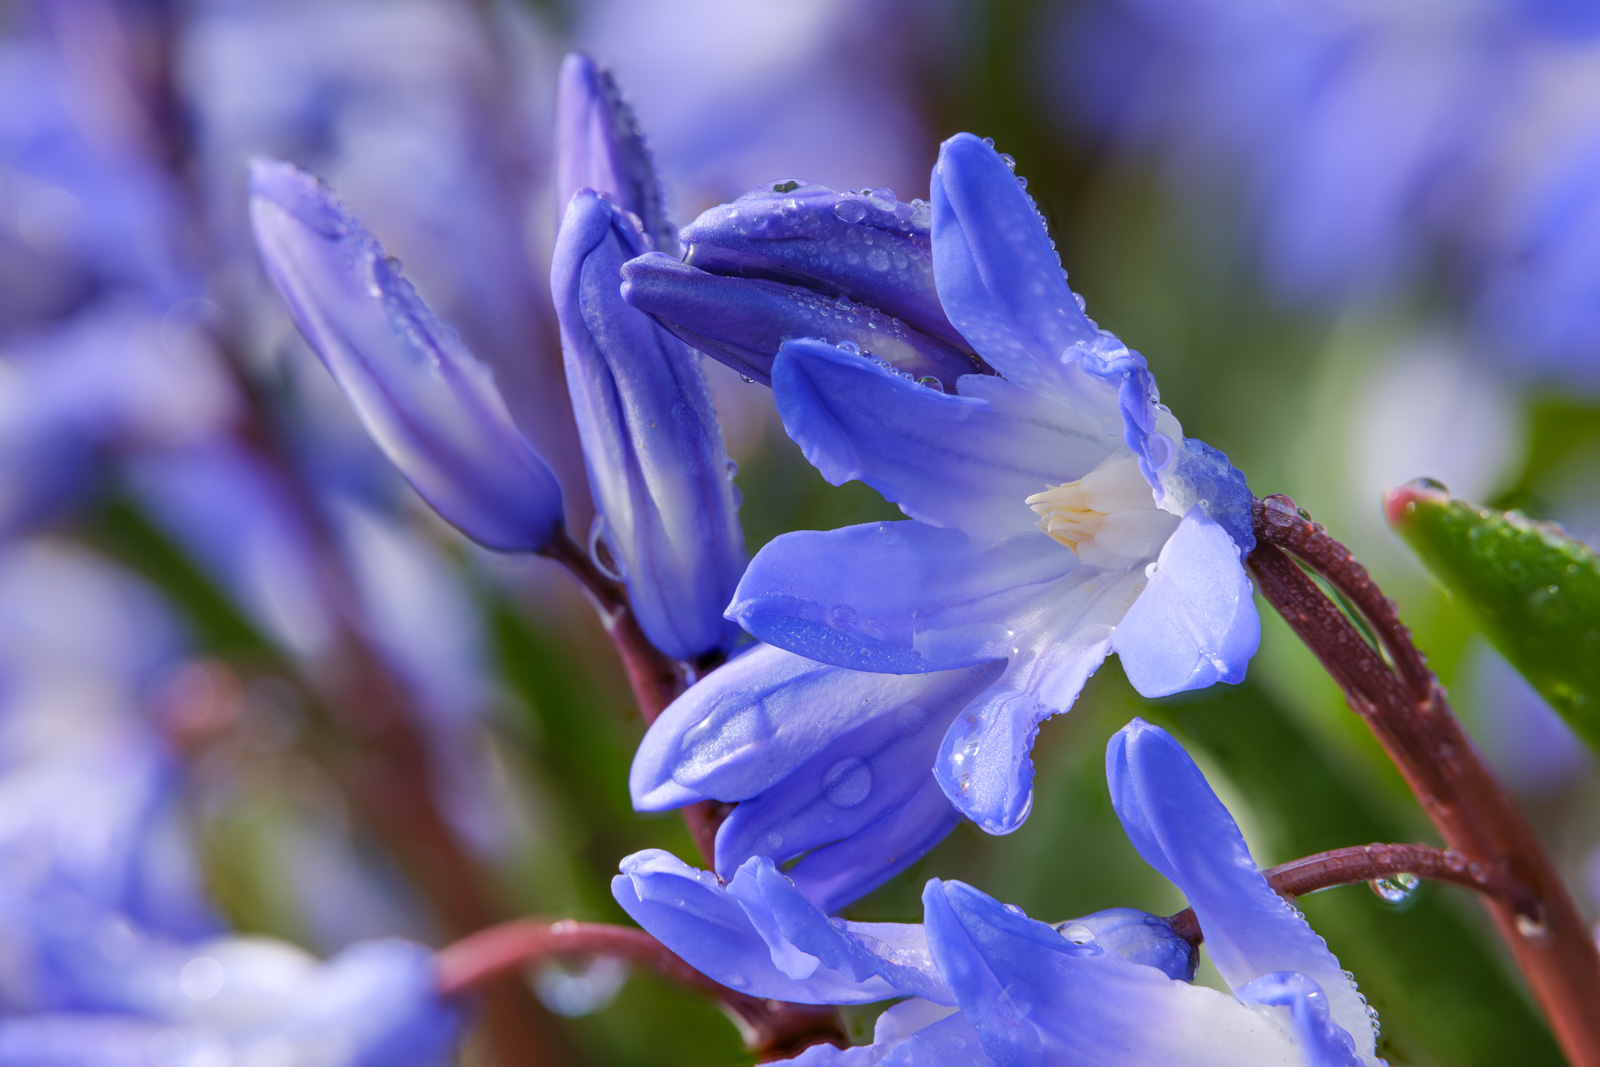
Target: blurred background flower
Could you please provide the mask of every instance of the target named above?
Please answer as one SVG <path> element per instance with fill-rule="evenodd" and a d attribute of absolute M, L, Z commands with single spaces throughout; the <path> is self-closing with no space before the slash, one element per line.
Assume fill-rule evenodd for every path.
<path fill-rule="evenodd" d="M 1395 6 L 1367 0 L 938 0 L 778 5 L 702 0 L 0 0 L 0 861 L 9 873 L 0 907 L 0 1045 L 49 1011 L 105 1008 L 62 993 L 74 976 L 49 953 L 70 944 L 191 946 L 237 935 L 266 935 L 326 958 L 386 936 L 437 946 L 486 917 L 527 913 L 623 920 L 608 888 L 620 857 L 653 846 L 695 859 L 679 822 L 631 811 L 628 768 L 643 732 L 592 613 L 547 562 L 485 553 L 438 519 L 372 444 L 262 273 L 247 214 L 249 159 L 277 157 L 325 180 L 403 266 L 420 297 L 493 373 L 513 420 L 560 481 L 568 530 L 586 544 L 594 511 L 563 368 L 548 273 L 561 211 L 551 153 L 560 57 L 580 47 L 613 71 L 648 137 L 677 224 L 761 185 L 792 180 L 924 199 L 939 140 L 970 128 L 1014 156 L 1089 305 L 1148 361 L 1189 432 L 1225 451 L 1257 492 L 1288 491 L 1352 547 L 1396 598 L 1490 758 L 1517 790 L 1594 917 L 1600 786 L 1589 758 L 1383 527 L 1380 493 L 1419 475 L 1600 537 L 1600 20 L 1564 0 L 1457 0 Z M 1036 742 L 1037 787 L 1028 824 L 1002 840 L 961 825 L 928 855 L 844 912 L 851 920 L 913 921 L 926 878 L 959 879 L 1048 921 L 1124 904 L 1165 915 L 1180 899 L 1137 858 L 1104 798 L 1101 746 L 1136 713 L 1182 739 L 1267 865 L 1343 844 L 1427 836 L 1412 799 L 1306 651 L 1265 613 L 1261 651 L 1245 684 L 1145 703 L 1111 664 Z M 1559 1063 L 1553 1044 L 1466 899 L 1427 888 L 1401 906 L 1349 889 L 1300 905 L 1382 1016 L 1379 1055 L 1411 1064 Z M 561 1017 L 540 1018 L 560 1063 L 743 1063 L 738 1036 L 710 1006 L 647 977 L 578 983 L 553 972 L 530 977 Z M 736 476 L 747 552 L 783 533 L 900 517 L 866 486 L 828 487 L 781 432 L 768 391 L 703 360 Z M 71 901 L 44 947 L 37 892 Z M 874 1010 L 858 1009 L 857 1038 L 869 1040 Z M 491 1062 L 480 1040 L 468 1040 L 466 1062 Z"/>

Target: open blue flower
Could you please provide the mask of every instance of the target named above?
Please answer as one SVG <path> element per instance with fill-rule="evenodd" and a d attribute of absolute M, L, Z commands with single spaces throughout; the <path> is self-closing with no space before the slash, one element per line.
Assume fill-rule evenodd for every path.
<path fill-rule="evenodd" d="M 1006 662 L 1006 670 L 952 722 L 935 761 L 935 775 L 954 804 L 990 833 L 1011 832 L 1025 819 L 1031 802 L 1031 744 L 1041 720 L 1068 709 L 1089 675 L 1114 650 L 1136 690 L 1153 697 L 1240 679 L 1259 641 L 1259 624 L 1241 559 L 1252 547 L 1249 488 L 1222 454 L 1190 438 L 1160 401 L 1145 361 L 1085 318 L 1033 203 L 992 146 L 965 133 L 946 142 L 933 175 L 933 259 L 938 295 L 949 320 L 999 376 L 965 375 L 952 395 L 857 354 L 813 339 L 784 342 L 771 370 L 775 398 L 786 429 L 812 463 L 834 484 L 861 479 L 900 506 L 912 520 L 783 535 L 758 553 L 739 586 L 728 614 L 758 638 L 821 662 L 863 671 L 911 674 Z"/>
<path fill-rule="evenodd" d="M 1252 1066 L 1304 1062 L 1313 1067 L 1374 1067 L 1376 1024 L 1351 979 L 1297 910 L 1275 894 L 1256 867 L 1236 824 L 1182 748 L 1166 733 L 1137 719 L 1112 739 L 1107 758 L 1113 804 L 1137 850 L 1188 897 L 1211 955 L 1233 994 L 1192 984 L 1198 957 L 1165 920 L 1133 909 L 1114 909 L 1051 926 L 960 882 L 928 882 L 923 924 L 857 923 L 828 918 L 765 858 L 748 860 L 726 884 L 659 851 L 626 859 L 612 890 L 635 920 L 693 965 L 734 989 L 800 1002 L 850 1004 L 907 996 L 880 1018 L 872 1047 L 809 1049 L 793 1062 L 848 1067 L 885 1063 L 920 1065 L 995 1064 L 1001 1067 L 1075 1067 L 1095 1064 Z"/>

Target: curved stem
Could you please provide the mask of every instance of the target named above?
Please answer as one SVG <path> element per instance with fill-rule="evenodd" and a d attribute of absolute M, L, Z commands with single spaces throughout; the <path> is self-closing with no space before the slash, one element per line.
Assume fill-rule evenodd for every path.
<path fill-rule="evenodd" d="M 589 556 L 571 537 L 564 534 L 541 553 L 563 565 L 578 581 L 593 604 L 622 661 L 644 723 L 651 724 L 688 685 L 682 665 L 656 649 L 644 635 L 629 607 L 625 590 L 619 583 L 604 575 Z M 715 835 L 732 806 L 712 801 L 705 801 L 682 808 L 685 822 L 707 867 L 713 864 Z M 706 670 L 714 668 L 716 662 L 699 665 Z"/>
<path fill-rule="evenodd" d="M 1519 913 L 1537 907 L 1529 888 L 1494 869 L 1459 852 L 1421 844 L 1376 844 L 1354 846 L 1304 857 L 1262 872 L 1272 889 L 1286 897 L 1297 897 L 1327 889 L 1406 874 L 1467 887 L 1517 909 Z M 1193 944 L 1200 944 L 1204 937 L 1192 909 L 1186 909 L 1168 918 L 1175 932 Z"/>
<path fill-rule="evenodd" d="M 1532 829 L 1488 767 L 1450 709 L 1446 696 L 1389 601 L 1351 554 L 1282 495 L 1255 502 L 1257 547 L 1247 561 L 1261 594 L 1279 612 L 1339 684 L 1350 707 L 1367 723 L 1450 848 L 1475 858 L 1495 876 L 1529 888 L 1527 899 L 1485 898 L 1495 921 L 1571 1063 L 1578 1067 L 1600 1067 L 1600 951 Z M 1358 611 L 1381 643 L 1381 656 L 1299 564 L 1321 576 Z"/>
<path fill-rule="evenodd" d="M 793 1004 L 753 997 L 722 985 L 695 969 L 643 930 L 610 924 L 521 919 L 486 929 L 444 948 L 437 956 L 438 990 L 444 997 L 467 994 L 550 959 L 601 956 L 621 959 L 716 999 L 739 1022 L 750 1047 L 769 1057 L 784 1056 L 823 1039 L 843 1047 L 845 1040 L 832 1007 Z"/>

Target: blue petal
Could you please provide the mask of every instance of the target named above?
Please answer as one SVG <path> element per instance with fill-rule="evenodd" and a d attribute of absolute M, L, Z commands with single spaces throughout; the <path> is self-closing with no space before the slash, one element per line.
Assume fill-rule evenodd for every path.
<path fill-rule="evenodd" d="M 620 570 L 641 627 L 655 646 L 674 658 L 689 659 L 729 646 L 737 632 L 721 617 L 743 565 L 743 547 L 729 462 L 698 357 L 619 296 L 621 264 L 641 250 L 644 240 L 630 219 L 594 193 L 580 193 L 573 200 L 558 236 L 550 281 L 561 327 L 569 388 L 602 530 L 600 536 Z"/>
<path fill-rule="evenodd" d="M 1253 497 L 1243 473 L 1231 465 L 1224 453 L 1195 438 L 1186 438 L 1171 474 L 1163 479 L 1166 493 L 1181 505 L 1196 506 L 1226 531 L 1238 547 L 1241 557 L 1248 555 L 1255 547 L 1252 510 Z"/>
<path fill-rule="evenodd" d="M 808 1067 L 909 1067 L 993 1067 L 993 1061 L 982 1051 L 978 1035 L 964 1016 L 950 1008 L 913 997 L 890 1008 L 877 1017 L 872 1045 L 840 1049 L 830 1045 L 814 1045 L 796 1057 L 779 1062 Z"/>
<path fill-rule="evenodd" d="M 873 307 L 908 324 L 914 330 L 966 351 L 966 341 L 947 319 L 934 284 L 928 206 L 898 202 L 889 190 L 841 193 L 812 182 L 778 182 L 756 188 L 730 203 L 710 209 L 683 229 L 687 263 L 715 274 L 780 281 Z"/>
<path fill-rule="evenodd" d="M 821 662 L 873 672 L 916 673 L 967 666 L 1008 656 L 1017 648 L 1011 620 L 1055 593 L 1062 579 L 1079 571 L 1076 555 L 1033 531 L 988 548 L 958 531 L 903 521 L 860 525 L 827 532 L 803 531 L 781 535 L 762 549 L 752 561 L 738 587 L 727 613 L 758 638 Z"/>
<path fill-rule="evenodd" d="M 851 733 L 883 718 L 904 728 L 910 736 L 964 701 L 975 683 L 987 680 L 997 669 L 991 664 L 928 675 L 901 676 L 841 670 L 769 645 L 757 645 L 695 684 L 664 711 L 646 734 L 632 766 L 630 788 L 637 811 L 666 810 L 707 799 L 735 802 L 760 796 Z"/>
<path fill-rule="evenodd" d="M 1096 328 L 1084 315 L 1072 293 L 1037 208 L 994 149 L 970 134 L 959 134 L 944 143 L 932 177 L 933 242 L 934 270 L 941 304 L 954 325 L 986 361 L 1008 379 L 1042 395 L 1051 395 L 1058 387 L 1063 354 L 1074 345 L 1094 340 Z"/>
<path fill-rule="evenodd" d="M 1112 908 L 1059 924 L 1055 928 L 1073 944 L 1093 943 L 1131 962 L 1153 967 L 1170 977 L 1182 981 L 1193 981 L 1198 965 L 1198 947 L 1176 934 L 1166 919 L 1133 908 Z"/>
<path fill-rule="evenodd" d="M 556 202 L 563 211 L 577 192 L 586 188 L 602 194 L 641 219 L 642 227 L 659 249 L 671 252 L 676 246 L 672 228 L 665 218 L 660 187 L 649 152 L 630 108 L 623 100 L 611 72 L 600 69 L 588 55 L 573 52 L 564 58 L 558 78 L 555 121 Z"/>
<path fill-rule="evenodd" d="M 880 978 L 900 993 L 918 996 L 941 1003 L 950 1003 L 949 991 L 935 969 L 929 955 L 921 925 L 900 923 L 857 923 L 829 918 L 765 857 L 755 857 L 746 862 L 728 882 L 727 893 L 739 901 L 772 950 L 774 962 L 788 971 L 792 954 L 804 956 L 792 966 L 810 968 L 812 960 L 861 984 Z"/>
<path fill-rule="evenodd" d="M 636 922 L 696 969 L 726 986 L 754 996 L 814 1004 L 868 1003 L 897 995 L 900 990 L 876 975 L 858 983 L 781 940 L 775 948 L 769 945 L 742 904 L 709 872 L 697 871 L 663 850 L 649 850 L 627 857 L 612 884 L 613 896 Z"/>
<path fill-rule="evenodd" d="M 970 376 L 962 384 L 963 396 L 950 396 L 822 342 L 805 340 L 786 342 L 773 366 L 773 393 L 786 430 L 816 468 L 835 486 L 856 478 L 871 485 L 910 516 L 934 525 L 957 528 L 976 538 L 993 541 L 1036 528 L 1036 516 L 1025 500 L 1048 486 L 1078 479 L 1088 473 L 1118 447 L 1097 414 L 1044 400 L 999 380 Z"/>
<path fill-rule="evenodd" d="M 680 338 L 755 380 L 768 381 L 772 360 L 784 342 L 793 338 L 818 338 L 853 347 L 856 360 L 866 353 L 915 378 L 933 378 L 952 390 L 962 376 L 977 373 L 981 366 L 972 355 L 920 332 L 867 305 L 770 280 L 718 276 L 655 252 L 625 265 L 623 295 L 634 307 L 654 315 Z"/>
<path fill-rule="evenodd" d="M 1090 571 L 1084 579 L 1059 582 L 1028 618 L 1026 631 L 1018 622 L 1007 674 L 954 721 L 945 738 L 935 765 L 935 776 L 956 807 L 988 833 L 1003 834 L 1017 830 L 1031 809 L 1033 772 L 1031 749 L 1040 724 L 1048 717 L 1069 710 L 1082 686 L 1107 655 L 1112 630 L 1137 595 L 1144 581 L 1142 571 L 1123 574 Z"/>
<path fill-rule="evenodd" d="M 488 368 L 471 355 L 453 332 L 438 322 L 370 236 L 317 181 L 286 164 L 259 160 L 252 165 L 250 214 L 264 265 L 284 297 L 300 329 L 345 392 L 369 432 L 410 483 L 445 519 L 488 548 L 528 552 L 542 548 L 559 532 L 562 515 L 559 486 L 551 472 L 518 431 Z"/>
<path fill-rule="evenodd" d="M 925 765 L 920 769 L 922 782 L 907 799 L 868 826 L 849 837 L 822 846 L 809 853 L 787 872 L 796 885 L 823 910 L 836 911 L 855 901 L 909 867 L 939 843 L 957 824 L 960 818 Z"/>
<path fill-rule="evenodd" d="M 1238 547 L 1225 530 L 1194 506 L 1161 550 L 1151 580 L 1113 632 L 1111 649 L 1118 653 L 1130 682 L 1140 694 L 1152 698 L 1205 687 L 1220 681 L 1235 683 L 1243 681 L 1247 665 L 1259 645 L 1260 626 L 1249 580 L 1242 565 Z"/>
<path fill-rule="evenodd" d="M 1299 973 L 1317 983 L 1328 997 L 1333 1021 L 1354 1036 L 1363 1059 L 1372 1059 L 1375 1040 L 1374 1024 L 1353 982 L 1303 917 L 1272 890 L 1258 870 L 1237 826 L 1188 755 L 1166 732 L 1137 718 L 1111 739 L 1107 755 L 1107 772 L 1113 805 L 1130 839 L 1145 861 L 1173 882 L 1187 898 L 1203 930 L 1207 950 L 1230 987 L 1238 990 L 1261 975 L 1284 970 Z"/>
<path fill-rule="evenodd" d="M 1361 1067 L 1363 1060 L 1357 1055 L 1350 1034 L 1332 1022 L 1327 999 L 1317 983 L 1301 974 L 1289 972 L 1275 972 L 1255 979 L 1240 988 L 1237 993 L 1245 1001 L 1289 1009 L 1292 1029 L 1302 1050 L 1306 1054 L 1308 1067 Z"/>
<path fill-rule="evenodd" d="M 824 910 L 833 911 L 885 881 L 926 852 L 955 824 L 956 815 L 928 772 L 949 721 L 1004 668 L 997 662 L 949 672 L 901 676 L 855 672 L 820 664 L 764 644 L 740 656 L 692 687 L 653 723 L 637 753 L 629 781 L 639 810 L 660 810 L 708 799 L 742 802 L 723 824 L 717 839 L 716 870 L 727 878 L 752 855 L 767 855 L 780 862 L 805 855 L 789 876 Z"/>
<path fill-rule="evenodd" d="M 960 882 L 930 882 L 923 896 L 929 949 L 964 1015 L 979 1033 L 985 1053 L 1002 1066 L 1053 1064 L 1126 1064 L 1132 1067 L 1247 1067 L 1294 1062 L 1294 1050 L 1289 1040 L 1241 1003 L 1217 991 L 1171 979 L 1155 968 L 1132 963 L 1094 944 L 1075 945 L 1050 928 Z"/>

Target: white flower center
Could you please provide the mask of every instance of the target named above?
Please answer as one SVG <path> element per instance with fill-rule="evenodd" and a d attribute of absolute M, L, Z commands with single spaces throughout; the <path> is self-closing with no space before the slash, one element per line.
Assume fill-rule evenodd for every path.
<path fill-rule="evenodd" d="M 1121 568 L 1153 559 L 1178 525 L 1179 518 L 1156 507 L 1151 487 L 1139 469 L 1136 456 L 1121 451 L 1105 460 L 1094 470 L 1078 480 L 1050 487 L 1025 499 L 1039 517 L 1038 526 L 1046 534 L 1075 552 L 1085 563 L 1106 568 Z"/>

